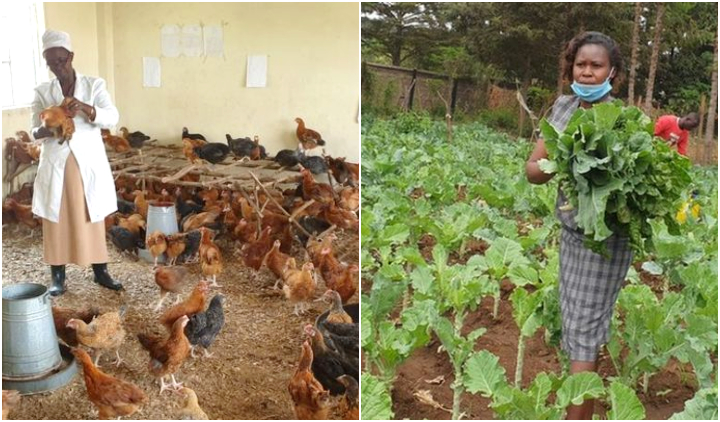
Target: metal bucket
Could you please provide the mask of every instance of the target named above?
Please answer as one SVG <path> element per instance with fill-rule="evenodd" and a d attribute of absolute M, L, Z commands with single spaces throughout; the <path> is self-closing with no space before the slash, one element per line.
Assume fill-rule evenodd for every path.
<path fill-rule="evenodd" d="M 175 204 L 171 202 L 150 202 L 148 208 L 148 212 L 146 224 L 146 235 L 149 235 L 155 231 L 159 230 L 166 235 L 174 234 L 178 232 L 178 226 L 175 207 Z M 147 249 L 140 249 L 138 253 L 140 257 L 149 262 L 154 262 L 154 259 Z M 163 255 L 158 258 L 159 263 L 165 263 L 165 256 Z"/>
<path fill-rule="evenodd" d="M 44 285 L 32 283 L 22 283 L 2 287 L 2 372 L 3 380 L 25 380 L 43 377 L 61 366 L 62 361 L 53 320 L 49 293 Z"/>

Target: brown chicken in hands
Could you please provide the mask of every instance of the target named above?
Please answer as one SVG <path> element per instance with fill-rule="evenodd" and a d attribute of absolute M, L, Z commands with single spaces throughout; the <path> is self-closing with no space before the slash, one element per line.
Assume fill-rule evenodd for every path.
<path fill-rule="evenodd" d="M 167 251 L 167 241 L 165 235 L 160 230 L 156 230 L 147 237 L 146 242 L 146 246 L 149 251 L 154 258 L 154 266 L 156 267 L 160 256 Z"/>
<path fill-rule="evenodd" d="M 323 146 L 327 143 L 322 139 L 322 136 L 316 131 L 308 128 L 307 129 L 303 120 L 299 117 L 294 120 L 298 125 L 296 131 L 296 135 L 304 150 L 312 149 L 318 146 Z"/>
<path fill-rule="evenodd" d="M 265 256 L 261 265 L 267 266 L 270 270 L 278 279 L 273 289 L 277 289 L 279 283 L 282 279 L 284 273 L 289 269 L 296 269 L 297 267 L 295 259 L 286 254 L 280 252 L 281 240 L 275 240 L 272 248 Z"/>
<path fill-rule="evenodd" d="M 223 267 L 222 262 L 222 255 L 218 246 L 213 243 L 210 237 L 210 230 L 202 226 L 199 230 L 201 234 L 201 241 L 199 249 L 199 254 L 203 276 L 212 276 L 212 283 L 209 287 L 222 287 L 216 283 L 216 276 L 221 272 Z"/>
<path fill-rule="evenodd" d="M 172 235 L 166 236 L 167 247 L 166 251 L 166 255 L 168 259 L 168 265 L 174 265 L 177 259 L 185 250 L 187 245 L 186 234 L 182 233 L 177 233 Z"/>
<path fill-rule="evenodd" d="M 183 386 L 178 393 L 185 397 L 185 402 L 184 407 L 179 410 L 178 415 L 180 420 L 209 420 L 208 416 L 199 405 L 197 396 L 194 390 Z"/>
<path fill-rule="evenodd" d="M 7 419 L 10 412 L 19 402 L 21 397 L 18 391 L 14 390 L 2 390 L 2 419 L 5 420 Z"/>
<path fill-rule="evenodd" d="M 161 307 L 162 303 L 169 292 L 180 293 L 184 281 L 188 273 L 187 268 L 175 266 L 160 266 L 155 269 L 155 282 L 160 288 L 160 299 L 153 311 L 157 311 Z"/>
<path fill-rule="evenodd" d="M 313 360 L 313 351 L 308 341 L 305 341 L 302 346 L 298 368 L 288 384 L 288 390 L 294 404 L 295 413 L 298 420 L 325 420 L 329 419 L 329 393 L 314 376 L 311 368 Z"/>
<path fill-rule="evenodd" d="M 66 106 L 69 99 L 67 96 L 60 105 L 47 108 L 40 113 L 40 118 L 43 126 L 53 131 L 56 137 L 60 137 L 61 138 L 59 142 L 61 144 L 71 139 L 75 129 L 74 121 L 72 117 L 70 117 L 70 113 Z"/>
<path fill-rule="evenodd" d="M 161 380 L 161 393 L 168 388 L 178 389 L 183 385 L 177 382 L 174 375 L 189 355 L 191 346 L 187 338 L 184 333 L 184 329 L 189 320 L 188 315 L 182 315 L 176 320 L 172 326 L 170 335 L 167 339 L 152 335 L 148 335 L 141 333 L 137 336 L 143 348 L 149 351 L 150 355 L 150 359 L 149 366 L 150 372 Z M 173 383 L 166 385 L 164 380 L 169 374 Z"/>
<path fill-rule="evenodd" d="M 75 329 L 67 327 L 67 324 L 70 319 L 76 319 L 81 320 L 87 324 L 91 323 L 94 318 L 101 314 L 97 308 L 87 306 L 80 309 L 73 309 L 56 306 L 52 306 L 52 311 L 55 329 L 58 336 L 63 342 L 69 346 L 74 347 L 78 345 L 77 333 Z"/>
<path fill-rule="evenodd" d="M 186 300 L 168 309 L 159 319 L 162 324 L 170 331 L 174 324 L 181 316 L 191 316 L 205 310 L 207 299 L 207 294 L 209 290 L 209 285 L 207 281 L 201 280 L 195 287 Z"/>
<path fill-rule="evenodd" d="M 345 394 L 340 398 L 337 410 L 338 412 L 344 420 L 359 420 L 359 387 L 357 381 L 349 375 L 343 375 L 337 378 L 336 380 L 345 386 Z"/>
<path fill-rule="evenodd" d="M 311 172 L 307 169 L 300 166 L 301 170 L 302 178 L 303 199 L 308 200 L 313 199 L 317 202 L 325 205 L 335 204 L 335 198 L 333 188 L 328 184 L 315 182 L 315 180 Z"/>
<path fill-rule="evenodd" d="M 330 323 L 336 323 L 334 324 L 345 323 L 350 324 L 354 322 L 349 314 L 346 313 L 343 307 L 342 300 L 340 296 L 337 291 L 331 290 L 327 290 L 321 299 L 326 302 L 330 302 L 331 306 L 326 321 Z"/>
<path fill-rule="evenodd" d="M 310 301 L 313 297 L 317 285 L 312 262 L 306 262 L 300 270 L 292 269 L 288 269 L 283 276 L 284 282 L 283 290 L 287 299 L 294 304 L 294 315 L 299 316 L 298 312 L 304 314 Z"/>
<path fill-rule="evenodd" d="M 112 419 L 116 417 L 128 416 L 138 411 L 141 405 L 147 402 L 147 395 L 136 385 L 104 373 L 94 365 L 89 355 L 83 350 L 75 347 L 72 351 L 83 367 L 83 375 L 89 399 L 98 409 L 100 419 Z"/>
<path fill-rule="evenodd" d="M 115 362 L 118 367 L 122 361 L 119 354 L 119 348 L 124 342 L 126 333 L 123 327 L 122 319 L 128 307 L 122 306 L 119 311 L 106 313 L 94 318 L 88 325 L 82 319 L 70 319 L 65 326 L 76 330 L 78 343 L 95 350 L 95 365 L 97 365 L 100 357 L 105 350 L 115 350 L 117 359 Z"/>

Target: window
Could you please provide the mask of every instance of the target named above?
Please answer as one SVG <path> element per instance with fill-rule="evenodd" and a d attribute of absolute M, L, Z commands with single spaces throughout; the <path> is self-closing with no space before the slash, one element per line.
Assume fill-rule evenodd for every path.
<path fill-rule="evenodd" d="M 0 72 L 2 88 L 1 95 L 2 109 L 30 106 L 34 97 L 34 89 L 39 83 L 48 80 L 48 74 L 41 56 L 41 38 L 44 31 L 44 18 L 42 2 L 7 2 L 3 6 L 0 16 L 0 26 L 2 33 L 0 44 L 0 54 L 2 61 Z"/>

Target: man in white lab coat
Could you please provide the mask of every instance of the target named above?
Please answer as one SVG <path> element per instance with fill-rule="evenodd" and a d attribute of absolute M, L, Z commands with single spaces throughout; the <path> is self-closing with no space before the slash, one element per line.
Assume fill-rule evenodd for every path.
<path fill-rule="evenodd" d="M 65 293 L 65 265 L 70 262 L 79 265 L 92 264 L 96 283 L 114 290 L 122 290 L 122 285 L 112 279 L 107 270 L 108 257 L 105 237 L 104 218 L 118 209 L 114 181 L 99 129 L 115 126 L 120 118 L 117 108 L 113 105 L 103 79 L 78 74 L 71 65 L 74 55 L 69 34 L 48 29 L 43 36 L 43 55 L 49 68 L 57 78 L 36 87 L 32 110 L 33 137 L 44 140 L 34 187 L 32 211 L 43 220 L 44 261 L 51 265 L 52 283 L 50 293 L 55 296 Z M 48 107 L 60 105 L 65 98 L 68 115 L 74 119 L 75 131 L 69 141 L 60 143 L 61 139 L 52 131 L 42 125 L 40 113 Z"/>

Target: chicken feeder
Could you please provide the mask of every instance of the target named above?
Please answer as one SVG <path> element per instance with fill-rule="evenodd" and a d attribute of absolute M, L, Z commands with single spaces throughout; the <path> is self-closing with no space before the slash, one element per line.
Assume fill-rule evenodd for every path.
<path fill-rule="evenodd" d="M 175 204 L 171 202 L 149 202 L 146 226 L 146 238 L 155 231 L 159 230 L 166 235 L 171 235 L 179 232 L 175 208 Z M 146 261 L 152 263 L 156 261 L 148 249 L 138 249 L 138 255 Z M 164 254 L 158 257 L 158 263 L 165 263 L 166 259 Z"/>
<path fill-rule="evenodd" d="M 49 293 L 44 285 L 32 283 L 22 283 L 4 286 L 2 290 L 2 379 L 3 389 L 17 390 L 22 394 L 31 394 L 54 390 L 68 383 L 77 372 L 74 358 L 67 347 L 60 348 L 58 342 L 53 320 Z"/>

